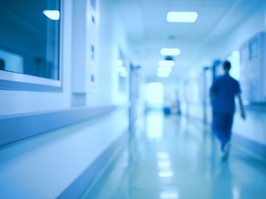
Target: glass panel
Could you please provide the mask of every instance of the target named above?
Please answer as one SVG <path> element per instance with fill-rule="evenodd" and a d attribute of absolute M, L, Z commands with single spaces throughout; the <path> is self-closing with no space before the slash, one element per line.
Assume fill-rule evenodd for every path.
<path fill-rule="evenodd" d="M 59 68 L 59 42 L 60 34 L 59 36 L 60 24 L 60 0 L 0 0 L 0 54 L 0 70 L 14 73 L 46 78 L 55 80 L 59 80 L 60 71 Z"/>

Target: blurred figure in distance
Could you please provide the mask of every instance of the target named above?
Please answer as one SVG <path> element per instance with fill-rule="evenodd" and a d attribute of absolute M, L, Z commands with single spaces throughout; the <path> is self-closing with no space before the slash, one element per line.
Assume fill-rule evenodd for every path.
<path fill-rule="evenodd" d="M 228 60 L 223 63 L 224 74 L 215 79 L 210 89 L 210 95 L 213 111 L 213 122 L 212 127 L 215 134 L 219 140 L 221 144 L 221 150 L 223 153 L 223 158 L 227 158 L 229 153 L 231 136 L 232 132 L 231 131 L 233 123 L 233 119 L 235 111 L 235 97 L 237 97 L 239 103 L 241 116 L 245 121 L 246 116 L 242 101 L 240 83 L 236 80 L 230 76 L 229 72 L 231 68 L 231 64 Z"/>

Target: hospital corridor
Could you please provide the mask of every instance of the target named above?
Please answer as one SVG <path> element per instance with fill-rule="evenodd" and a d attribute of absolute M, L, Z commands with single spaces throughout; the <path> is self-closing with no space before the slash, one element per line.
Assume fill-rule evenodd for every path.
<path fill-rule="evenodd" d="M 266 199 L 266 0 L 0 0 L 0 199 Z"/>
<path fill-rule="evenodd" d="M 251 154 L 236 143 L 232 143 L 231 153 L 227 160 L 223 159 L 219 144 L 209 129 L 196 120 L 175 116 L 166 117 L 160 112 L 156 111 L 147 114 L 141 123 L 134 129 L 134 133 L 127 138 L 127 143 L 116 152 L 117 153 L 108 163 L 96 181 L 86 192 L 82 198 L 89 198 L 102 199 L 106 198 L 115 199 L 154 198 L 152 199 L 203 198 L 207 199 L 212 198 L 218 199 L 265 198 L 265 182 L 266 176 L 265 161 Z"/>

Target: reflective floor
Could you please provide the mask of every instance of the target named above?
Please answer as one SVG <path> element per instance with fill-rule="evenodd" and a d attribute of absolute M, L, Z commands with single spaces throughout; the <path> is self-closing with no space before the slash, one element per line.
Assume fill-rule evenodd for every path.
<path fill-rule="evenodd" d="M 143 121 L 138 122 L 138 126 L 129 138 L 128 143 L 121 153 L 108 164 L 105 170 L 95 183 L 88 190 L 82 199 L 211 199 L 266 199 L 266 163 L 246 152 L 236 143 L 232 143 L 230 154 L 228 160 L 223 160 L 221 155 L 219 144 L 216 139 L 211 134 L 209 130 L 198 121 L 175 116 L 164 117 L 161 112 L 149 112 Z"/>

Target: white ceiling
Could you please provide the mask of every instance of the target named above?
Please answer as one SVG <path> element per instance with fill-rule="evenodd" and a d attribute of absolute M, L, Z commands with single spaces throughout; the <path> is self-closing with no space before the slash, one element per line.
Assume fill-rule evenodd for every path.
<path fill-rule="evenodd" d="M 172 73 L 171 77 L 175 78 L 179 77 L 188 69 L 192 67 L 198 67 L 206 61 L 206 53 L 211 50 L 216 41 L 220 39 L 231 31 L 235 27 L 244 22 L 245 18 L 261 6 L 264 6 L 266 0 L 114 0 L 115 10 L 119 16 L 126 31 L 130 45 L 136 57 L 138 62 L 142 67 L 144 72 L 147 76 L 152 78 L 156 76 L 156 72 L 159 60 L 164 58 L 160 54 L 160 49 L 164 47 L 176 47 L 181 49 L 181 55 L 175 58 L 176 64 Z M 167 23 L 166 16 L 168 11 L 196 11 L 199 15 L 196 23 Z M 207 58 L 210 63 L 215 58 L 211 57 Z"/>

